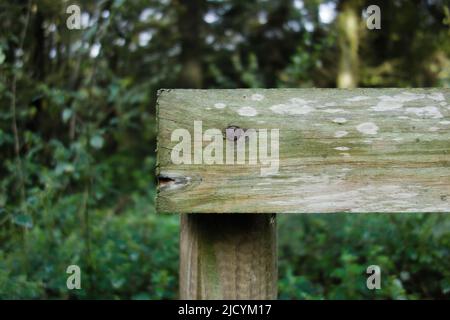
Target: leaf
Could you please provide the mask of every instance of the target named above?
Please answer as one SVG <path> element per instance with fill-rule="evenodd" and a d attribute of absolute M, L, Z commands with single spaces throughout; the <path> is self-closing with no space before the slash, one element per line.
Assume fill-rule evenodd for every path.
<path fill-rule="evenodd" d="M 132 300 L 150 300 L 152 299 L 151 295 L 145 292 L 140 292 L 142 293 L 138 293 L 132 296 Z"/>
<path fill-rule="evenodd" d="M 111 102 L 115 101 L 117 98 L 119 91 L 120 87 L 119 86 L 115 84 L 111 84 L 109 87 L 109 94 L 108 101 Z"/>
<path fill-rule="evenodd" d="M 66 110 L 65 108 L 62 114 L 62 119 L 64 123 L 68 123 L 66 122 L 71 118 L 73 113 L 72 110 L 67 108 Z"/>
<path fill-rule="evenodd" d="M 111 280 L 111 283 L 114 288 L 117 289 L 121 288 L 125 283 L 127 281 L 123 278 L 117 278 L 119 279 L 115 279 Z"/>
<path fill-rule="evenodd" d="M 113 7 L 117 9 L 119 8 L 124 4 L 125 0 L 115 0 L 113 6 Z"/>
<path fill-rule="evenodd" d="M 55 174 L 58 175 L 58 176 L 63 174 L 64 173 L 72 173 L 75 171 L 75 167 L 72 164 L 68 163 L 58 163 L 55 169 Z"/>
<path fill-rule="evenodd" d="M 31 228 L 33 227 L 33 223 L 32 218 L 28 215 L 23 214 L 20 214 L 13 216 L 12 220 L 13 222 L 14 223 L 25 228 Z"/>
<path fill-rule="evenodd" d="M 0 49 L 0 65 L 3 64 L 4 60 L 5 62 L 6 57 L 1 48 Z"/>
<path fill-rule="evenodd" d="M 90 144 L 93 148 L 97 149 L 101 149 L 102 148 L 104 144 L 104 140 L 102 136 L 98 135 L 94 135 L 90 140 Z"/>
<path fill-rule="evenodd" d="M 85 41 L 93 39 L 97 31 L 97 26 L 95 25 L 93 26 L 88 28 L 87 31 L 84 32 L 83 37 L 83 38 Z M 82 50 L 86 50 L 85 48 L 81 48 Z"/>

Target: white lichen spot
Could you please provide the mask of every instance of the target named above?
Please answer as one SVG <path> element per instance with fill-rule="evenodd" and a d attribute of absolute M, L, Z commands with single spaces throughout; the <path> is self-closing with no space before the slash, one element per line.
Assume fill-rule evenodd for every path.
<path fill-rule="evenodd" d="M 347 131 L 337 131 L 336 133 L 335 131 L 334 137 L 339 138 L 343 137 L 349 134 L 348 133 Z"/>
<path fill-rule="evenodd" d="M 394 96 L 394 98 L 403 102 L 407 102 L 422 99 L 423 99 L 427 96 L 424 94 L 419 94 L 408 92 L 401 92 L 403 93 Z"/>
<path fill-rule="evenodd" d="M 252 107 L 243 107 L 238 110 L 238 114 L 242 116 L 250 117 L 255 116 L 258 114 L 257 110 Z"/>
<path fill-rule="evenodd" d="M 347 122 L 347 119 L 345 118 L 336 118 L 332 120 L 334 123 L 342 124 Z"/>
<path fill-rule="evenodd" d="M 342 109 L 326 109 L 322 111 L 325 111 L 323 112 L 330 113 L 345 113 L 346 111 Z"/>
<path fill-rule="evenodd" d="M 439 124 L 446 125 L 450 125 L 450 121 L 443 121 L 439 122 Z"/>
<path fill-rule="evenodd" d="M 351 98 L 345 99 L 348 101 L 355 102 L 362 101 L 370 99 L 370 97 L 364 96 L 356 96 Z"/>
<path fill-rule="evenodd" d="M 360 124 L 356 127 L 359 132 L 360 132 L 367 135 L 374 135 L 378 133 L 379 127 L 375 124 L 371 122 L 367 122 L 365 123 Z"/>
<path fill-rule="evenodd" d="M 301 115 L 304 115 L 309 113 L 315 110 L 313 107 L 306 105 L 285 104 L 277 104 L 279 105 L 274 105 L 269 108 L 274 112 L 278 114 Z"/>
<path fill-rule="evenodd" d="M 441 107 L 442 106 L 446 106 L 447 104 L 448 103 L 444 101 L 439 103 Z"/>
<path fill-rule="evenodd" d="M 226 106 L 226 104 L 224 103 L 215 103 L 214 106 L 214 108 L 221 109 L 225 108 Z"/>
<path fill-rule="evenodd" d="M 336 147 L 333 149 L 341 151 L 347 151 L 351 149 L 348 147 L 343 146 L 341 147 Z"/>
<path fill-rule="evenodd" d="M 333 107 L 337 105 L 335 102 L 329 102 L 324 104 L 326 105 L 324 106 L 329 107 Z"/>
<path fill-rule="evenodd" d="M 409 117 L 407 116 L 399 116 L 396 118 L 404 120 L 409 119 Z"/>
<path fill-rule="evenodd" d="M 417 116 L 432 118 L 436 119 L 440 118 L 444 117 L 443 116 L 440 111 L 436 106 L 425 106 L 427 107 L 415 108 L 406 108 L 405 112 L 414 114 Z"/>
<path fill-rule="evenodd" d="M 398 142 L 405 140 L 404 139 L 400 137 L 396 137 L 398 138 L 394 138 L 391 140 Z"/>
<path fill-rule="evenodd" d="M 256 101 L 260 101 L 264 99 L 265 97 L 263 95 L 259 94 L 252 94 L 251 96 L 251 100 Z"/>
<path fill-rule="evenodd" d="M 444 101 L 445 99 L 443 93 L 439 92 L 435 92 L 433 93 L 428 95 L 428 99 L 429 98 L 436 101 Z"/>
<path fill-rule="evenodd" d="M 385 111 L 397 110 L 402 108 L 403 106 L 403 104 L 399 102 L 395 101 L 386 100 L 382 100 L 375 106 L 371 108 L 372 110 L 380 112 Z"/>
<path fill-rule="evenodd" d="M 291 98 L 290 101 L 293 104 L 298 104 L 303 105 L 313 103 L 317 101 L 315 100 L 306 100 L 299 98 Z"/>
<path fill-rule="evenodd" d="M 438 127 L 430 127 L 429 130 L 431 132 L 435 132 L 440 130 L 440 128 Z"/>
<path fill-rule="evenodd" d="M 383 101 L 397 102 L 402 103 L 417 100 L 426 98 L 426 94 L 418 94 L 407 92 L 402 92 L 402 93 L 394 95 L 395 96 L 380 96 L 379 99 Z"/>

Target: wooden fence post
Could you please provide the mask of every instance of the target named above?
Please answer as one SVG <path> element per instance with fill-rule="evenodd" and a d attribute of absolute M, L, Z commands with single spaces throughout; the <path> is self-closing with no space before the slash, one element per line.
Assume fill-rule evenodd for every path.
<path fill-rule="evenodd" d="M 180 299 L 277 299 L 277 274 L 276 225 L 275 214 L 211 214 L 207 215 L 199 214 L 181 214 L 180 244 Z"/>
<path fill-rule="evenodd" d="M 277 295 L 276 213 L 329 213 L 340 212 L 357 213 L 450 212 L 450 89 L 358 89 L 348 90 L 326 89 L 241 89 L 236 90 L 161 90 L 158 99 L 158 135 L 157 168 L 158 186 L 156 207 L 159 213 L 181 213 L 180 250 L 180 298 L 185 299 L 275 299 Z"/>

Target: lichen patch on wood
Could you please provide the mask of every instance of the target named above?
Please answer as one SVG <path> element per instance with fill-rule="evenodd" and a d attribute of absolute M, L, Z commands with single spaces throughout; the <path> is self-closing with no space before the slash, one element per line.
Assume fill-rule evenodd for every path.
<path fill-rule="evenodd" d="M 245 106 L 247 107 L 243 107 L 238 110 L 239 115 L 248 117 L 252 117 L 257 115 L 258 114 L 257 110 L 252 107 Z"/>
<path fill-rule="evenodd" d="M 159 212 L 176 213 L 293 213 L 336 212 L 450 212 L 450 89 L 358 89 L 348 90 L 326 89 L 240 89 L 236 90 L 179 90 L 161 91 L 158 101 L 158 157 L 157 174 L 163 177 L 158 189 L 157 208 Z M 261 175 L 261 163 L 251 164 L 247 152 L 245 164 L 173 164 L 170 155 L 177 142 L 170 141 L 172 132 L 177 129 L 192 131 L 194 121 L 203 121 L 203 131 L 216 128 L 223 132 L 224 150 L 228 138 L 224 130 L 231 127 L 260 130 L 279 129 L 279 169 L 277 174 Z M 206 149 L 209 144 L 200 138 L 192 142 Z M 165 174 L 177 178 L 178 183 L 163 179 Z"/>

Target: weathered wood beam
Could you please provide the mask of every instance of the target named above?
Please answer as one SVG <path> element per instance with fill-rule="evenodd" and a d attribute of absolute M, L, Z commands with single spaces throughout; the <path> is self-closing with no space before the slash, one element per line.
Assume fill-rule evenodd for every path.
<path fill-rule="evenodd" d="M 160 178 L 157 202 L 157 211 L 171 213 L 260 213 L 367 212 L 450 212 L 450 89 L 359 89 L 349 90 L 327 89 L 273 89 L 259 90 L 243 89 L 239 90 L 162 90 L 158 100 L 158 158 L 157 173 Z M 272 130 L 279 130 L 279 169 L 275 172 L 262 174 L 267 165 L 261 164 L 259 154 L 252 156 L 255 163 L 249 163 L 248 151 L 243 164 L 206 164 L 202 162 L 189 164 L 174 164 L 171 157 L 179 142 L 170 140 L 175 129 L 186 129 L 193 138 L 190 142 L 192 163 L 199 158 L 211 142 L 193 132 L 195 121 L 202 121 L 202 132 L 215 128 L 222 132 L 224 158 L 227 143 L 234 138 L 227 137 L 226 128 L 240 128 L 244 130 L 253 129 L 260 133 L 265 128 L 270 141 Z M 243 138 L 248 146 L 251 138 Z"/>

